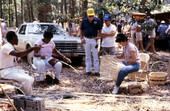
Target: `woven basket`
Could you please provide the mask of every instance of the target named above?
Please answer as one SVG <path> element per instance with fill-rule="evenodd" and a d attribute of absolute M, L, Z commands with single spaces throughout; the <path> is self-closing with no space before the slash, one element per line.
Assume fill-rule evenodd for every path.
<path fill-rule="evenodd" d="M 156 65 L 158 63 L 163 63 L 164 65 L 166 64 L 161 61 L 157 61 L 153 63 L 150 68 L 149 79 L 149 83 L 155 85 L 164 85 L 166 81 L 167 75 L 169 75 L 165 72 L 153 72 L 151 71 L 154 65 Z M 159 66 L 160 66 L 160 65 L 159 64 Z M 159 68 L 159 70 L 160 70 L 160 69 Z"/>
<path fill-rule="evenodd" d="M 104 55 L 106 56 L 102 56 L 101 60 L 100 69 L 100 78 L 98 79 L 107 80 L 111 80 L 116 81 L 117 79 L 118 74 L 121 69 L 125 67 L 125 65 L 119 62 L 115 59 L 114 58 L 113 56 L 109 55 Z"/>
<path fill-rule="evenodd" d="M 163 72 L 150 72 L 149 75 L 150 84 L 159 85 L 164 85 L 166 81 L 167 75 L 167 73 Z"/>

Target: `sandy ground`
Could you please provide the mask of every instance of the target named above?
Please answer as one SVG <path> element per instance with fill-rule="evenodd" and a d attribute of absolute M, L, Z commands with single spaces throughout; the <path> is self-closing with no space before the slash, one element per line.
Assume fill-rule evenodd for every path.
<path fill-rule="evenodd" d="M 119 94 L 115 95 L 111 94 L 111 93 L 113 89 L 114 83 L 115 82 L 111 81 L 100 80 L 99 77 L 90 76 L 84 75 L 85 70 L 85 66 L 72 66 L 80 73 L 74 72 L 76 71 L 69 67 L 64 67 L 61 74 L 61 80 L 59 85 L 42 85 L 35 84 L 34 87 L 34 94 L 36 94 L 41 97 L 44 98 L 45 102 L 46 109 L 49 111 L 170 111 L 170 85 L 169 78 L 167 78 L 167 81 L 165 85 L 148 85 L 147 79 L 144 80 L 146 81 L 137 82 L 142 86 L 143 92 L 139 94 L 132 95 L 128 93 L 127 88 L 130 82 L 133 82 L 127 79 L 123 82 L 119 91 Z M 170 52 L 159 52 L 159 56 L 150 54 L 151 58 L 149 64 L 150 67 L 154 62 L 159 61 L 163 61 L 157 65 L 152 68 L 152 71 L 158 72 L 162 71 L 167 72 L 170 56 Z"/>

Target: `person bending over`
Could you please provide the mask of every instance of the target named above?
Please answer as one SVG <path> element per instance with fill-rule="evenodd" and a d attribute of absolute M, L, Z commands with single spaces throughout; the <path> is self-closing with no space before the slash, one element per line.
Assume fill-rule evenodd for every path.
<path fill-rule="evenodd" d="M 118 75 L 118 77 L 113 90 L 112 92 L 113 94 L 117 94 L 120 86 L 125 77 L 126 76 L 130 73 L 138 71 L 140 68 L 140 61 L 139 52 L 136 46 L 133 44 L 129 42 L 128 41 L 127 37 L 123 34 L 118 34 L 116 38 L 116 42 L 120 44 L 122 47 L 123 45 L 123 52 L 121 56 L 117 57 L 119 61 L 120 61 L 125 65 L 127 66 L 123 68 L 120 71 Z"/>

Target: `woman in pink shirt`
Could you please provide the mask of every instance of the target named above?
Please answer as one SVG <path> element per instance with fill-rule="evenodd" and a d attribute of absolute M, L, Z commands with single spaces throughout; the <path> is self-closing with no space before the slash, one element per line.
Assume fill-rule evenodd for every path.
<path fill-rule="evenodd" d="M 47 67 L 54 68 L 55 72 L 55 78 L 52 82 L 52 83 L 59 84 L 59 80 L 62 67 L 62 63 L 57 59 L 52 57 L 52 52 L 53 52 L 61 57 L 66 61 L 70 63 L 71 63 L 71 60 L 70 59 L 66 57 L 58 51 L 55 47 L 55 43 L 51 40 L 53 37 L 53 36 L 52 32 L 44 32 L 44 35 L 43 33 L 44 38 L 40 40 L 35 43 L 35 46 L 37 46 L 37 45 L 42 47 L 39 51 L 35 51 L 34 54 L 34 58 L 33 62 L 37 68 L 37 69 L 40 74 L 40 81 L 43 82 L 44 82 L 44 78 L 45 68 Z"/>

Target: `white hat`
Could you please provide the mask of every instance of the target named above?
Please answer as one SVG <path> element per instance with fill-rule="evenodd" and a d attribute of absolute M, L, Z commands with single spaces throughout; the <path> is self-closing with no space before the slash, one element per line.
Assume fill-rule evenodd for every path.
<path fill-rule="evenodd" d="M 162 22 L 161 20 L 161 23 L 165 23 L 164 19 Z"/>

